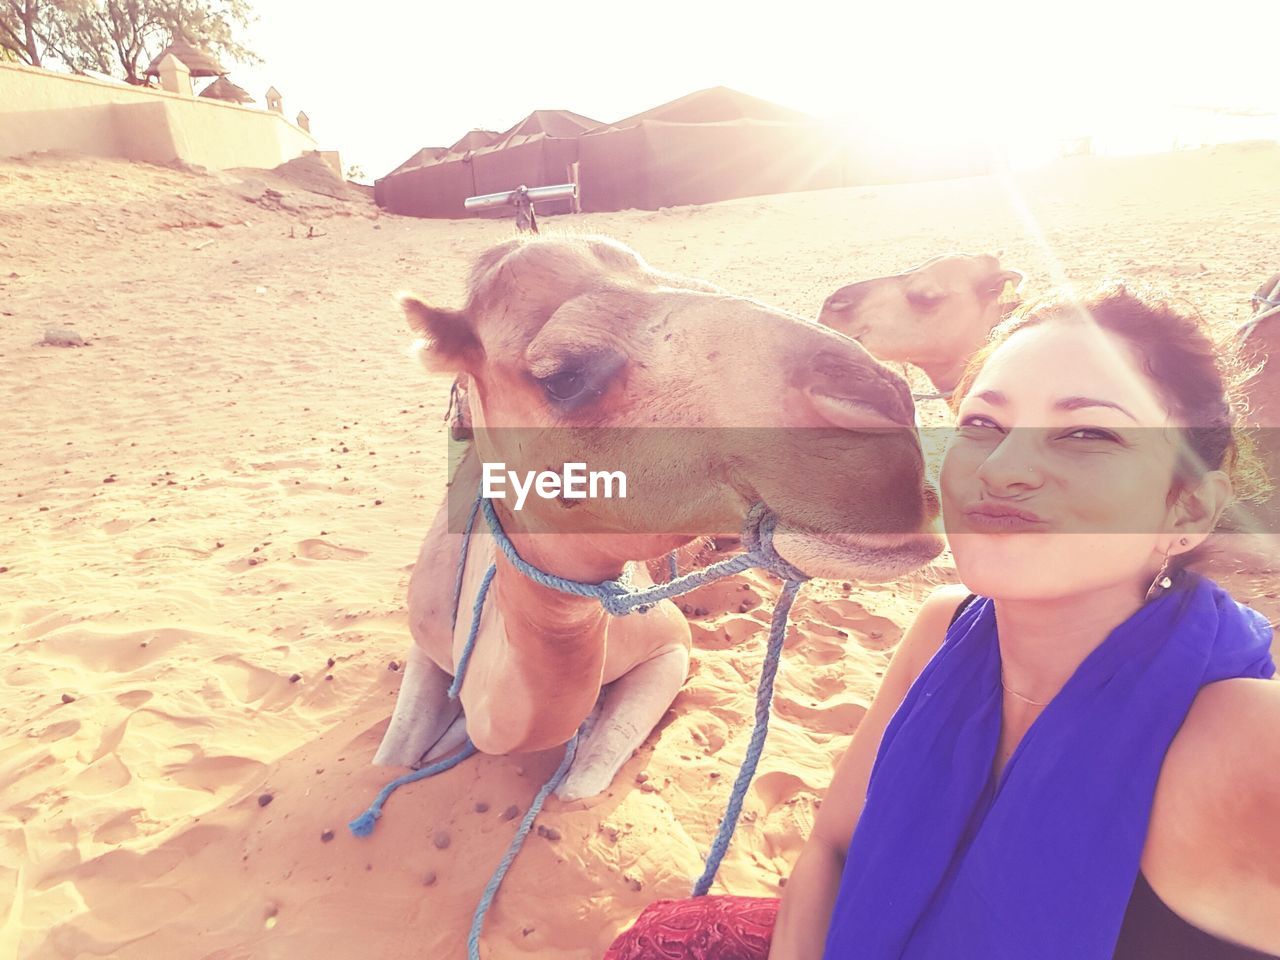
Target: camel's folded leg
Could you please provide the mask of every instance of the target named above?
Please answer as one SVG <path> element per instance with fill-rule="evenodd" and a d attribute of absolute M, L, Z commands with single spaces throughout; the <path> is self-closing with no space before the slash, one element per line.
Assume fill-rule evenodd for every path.
<path fill-rule="evenodd" d="M 467 740 L 466 717 L 460 711 L 448 728 L 426 752 L 414 766 L 421 767 L 443 758 L 451 754 Z"/>
<path fill-rule="evenodd" d="M 682 646 L 667 651 L 637 666 L 607 687 L 598 715 L 583 735 L 570 771 L 555 793 L 562 801 L 595 797 L 608 787 L 620 768 L 643 742 L 671 704 L 688 675 L 689 651 Z"/>
<path fill-rule="evenodd" d="M 427 656 L 416 644 L 411 644 L 403 673 L 403 679 L 390 723 L 373 761 L 374 765 L 413 766 L 448 731 L 462 710 L 459 703 L 448 698 L 448 688 L 453 678 Z"/>

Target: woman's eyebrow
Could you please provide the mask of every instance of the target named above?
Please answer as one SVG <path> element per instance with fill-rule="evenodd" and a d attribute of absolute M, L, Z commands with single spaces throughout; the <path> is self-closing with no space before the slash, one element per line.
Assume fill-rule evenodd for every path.
<path fill-rule="evenodd" d="M 1072 411 L 1089 407 L 1103 407 L 1115 409 L 1127 416 L 1135 422 L 1139 422 L 1136 417 L 1121 405 L 1112 401 L 1082 396 L 1070 396 L 1058 400 L 1054 405 L 1055 409 L 1067 411 Z M 1007 404 L 1007 398 L 1002 392 L 995 390 L 985 390 L 971 394 L 974 398 L 984 401 L 994 406 L 1003 406 Z"/>
<path fill-rule="evenodd" d="M 1089 407 L 1104 407 L 1117 410 L 1130 418 L 1133 422 L 1138 422 L 1136 417 L 1121 405 L 1112 401 L 1081 396 L 1074 396 L 1061 399 L 1055 403 L 1055 409 L 1071 411 Z"/>

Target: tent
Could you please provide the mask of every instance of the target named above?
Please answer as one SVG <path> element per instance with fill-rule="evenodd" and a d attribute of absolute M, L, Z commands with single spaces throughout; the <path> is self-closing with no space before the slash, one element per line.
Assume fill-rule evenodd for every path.
<path fill-rule="evenodd" d="M 176 39 L 156 56 L 144 74 L 159 76 L 159 66 L 167 54 L 172 54 L 188 68 L 191 77 L 203 77 L 220 76 L 228 72 L 211 54 L 182 39 Z"/>
<path fill-rule="evenodd" d="M 448 148 L 424 148 L 395 170 L 375 182 L 375 202 L 394 213 L 431 218 L 462 218 L 471 214 L 462 207 L 466 198 L 475 195 L 475 183 L 472 167 L 472 155 L 475 149 L 488 145 L 502 135 L 494 131 L 471 130 Z"/>
<path fill-rule="evenodd" d="M 845 150 L 828 125 L 799 112 L 724 87 L 703 90 L 583 135 L 579 140 L 581 208 L 585 211 L 605 211 L 629 208 L 654 209 L 667 206 L 704 203 L 747 196 L 837 187 L 844 184 Z"/>
<path fill-rule="evenodd" d="M 506 132 L 493 144 L 475 152 L 473 158 L 474 175 L 477 194 L 499 193 L 523 185 L 531 187 L 567 183 L 573 180 L 572 164 L 578 160 L 578 139 L 581 134 L 600 125 L 598 121 L 567 111 L 540 110 L 532 113 Z M 566 199 L 539 202 L 536 209 L 540 216 L 572 212 L 572 200 Z M 499 207 L 483 211 L 483 215 L 511 216 L 511 210 Z"/>
<path fill-rule="evenodd" d="M 391 174 L 400 172 L 411 167 L 420 166 L 438 159 L 448 153 L 449 147 L 424 147 L 417 151 L 393 170 Z"/>
<path fill-rule="evenodd" d="M 502 133 L 472 130 L 441 155 L 422 157 L 420 163 L 402 165 L 375 183 L 376 202 L 392 212 L 417 216 L 458 218 L 476 215 L 462 206 L 467 197 L 510 190 L 522 184 L 533 187 L 567 182 L 571 175 L 569 167 L 577 158 L 577 138 L 583 131 L 598 126 L 598 121 L 567 111 L 538 110 Z M 569 211 L 570 200 L 539 203 L 537 210 L 542 215 Z M 500 207 L 482 211 L 482 216 L 509 216 L 513 211 Z"/>
<path fill-rule="evenodd" d="M 235 103 L 252 103 L 253 99 L 250 94 L 223 75 L 219 77 L 201 91 L 200 97 Z"/>
<path fill-rule="evenodd" d="M 386 207 L 386 183 L 390 177 L 434 161 L 448 153 L 449 147 L 425 147 L 418 150 L 384 177 L 375 179 L 374 186 L 374 195 L 375 203 L 381 207 Z"/>
<path fill-rule="evenodd" d="M 394 170 L 374 186 L 379 204 L 397 213 L 433 217 L 468 217 L 462 202 L 470 196 L 571 181 L 571 167 L 577 163 L 580 206 L 586 212 L 708 203 L 735 198 L 854 185 L 965 176 L 990 172 L 990 158 L 976 137 L 969 143 L 935 142 L 932 131 L 923 131 L 916 143 L 867 132 L 851 136 L 832 125 L 795 110 L 723 87 L 696 92 L 606 126 L 569 111 L 535 111 L 505 132 L 471 131 L 443 154 Z M 538 205 L 539 213 L 570 210 L 570 200 Z M 482 215 L 501 216 L 511 211 L 495 207 Z"/>
<path fill-rule="evenodd" d="M 467 153 L 486 146 L 501 138 L 502 134 L 492 131 L 473 129 L 467 133 L 448 149 L 449 154 L 463 155 Z"/>

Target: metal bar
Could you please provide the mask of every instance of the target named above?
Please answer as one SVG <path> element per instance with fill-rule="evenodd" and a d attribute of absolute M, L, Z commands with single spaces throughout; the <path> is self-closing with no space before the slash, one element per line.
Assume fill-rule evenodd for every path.
<path fill-rule="evenodd" d="M 537 201 L 576 197 L 576 184 L 566 184 L 529 188 L 525 191 L 530 201 Z M 469 210 L 501 206 L 514 203 L 518 190 L 466 198 L 464 202 L 464 208 Z"/>

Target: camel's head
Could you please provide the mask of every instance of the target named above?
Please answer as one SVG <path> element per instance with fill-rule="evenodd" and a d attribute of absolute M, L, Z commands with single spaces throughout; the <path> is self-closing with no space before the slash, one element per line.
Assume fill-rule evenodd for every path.
<path fill-rule="evenodd" d="M 911 363 L 922 368 L 940 390 L 952 390 L 967 360 L 984 344 L 992 327 L 1002 318 L 1002 296 L 1008 284 L 1019 285 L 1023 278 L 1019 272 L 1002 268 L 996 256 L 952 254 L 932 259 L 901 274 L 868 280 L 844 286 L 826 298 L 818 321 L 860 341 L 879 360 Z"/>
<path fill-rule="evenodd" d="M 467 382 L 478 458 L 517 472 L 554 470 L 571 461 L 627 475 L 627 499 L 528 498 L 517 514 L 512 498 L 494 503 L 509 532 L 578 534 L 575 560 L 573 576 L 610 575 L 624 560 L 654 557 L 700 534 L 737 531 L 750 505 L 761 500 L 779 517 L 773 543 L 786 559 L 811 575 L 886 580 L 935 557 L 941 540 L 925 531 L 936 514 L 936 496 L 925 484 L 911 396 L 903 379 L 873 359 L 861 346 L 829 329 L 725 292 L 707 283 L 657 272 L 622 244 L 600 237 L 544 237 L 511 239 L 480 256 L 472 271 L 467 304 L 460 310 L 434 308 L 410 296 L 402 299 L 424 363 L 435 372 L 461 372 Z M 557 572 L 566 570 L 549 548 L 543 558 Z"/>
<path fill-rule="evenodd" d="M 1253 363 L 1263 363 L 1272 354 L 1270 349 L 1280 332 L 1280 273 L 1276 273 L 1261 284 L 1250 298 L 1253 316 L 1236 330 L 1236 344 L 1245 359 Z"/>
<path fill-rule="evenodd" d="M 1248 421 L 1251 425 L 1271 428 L 1280 425 L 1280 367 L 1270 364 L 1270 356 L 1280 356 L 1280 272 L 1261 283 L 1251 298 L 1253 316 L 1237 329 L 1235 337 L 1236 351 L 1246 366 L 1255 369 L 1242 388 L 1248 411 Z M 1268 451 L 1274 444 L 1266 444 Z"/>

